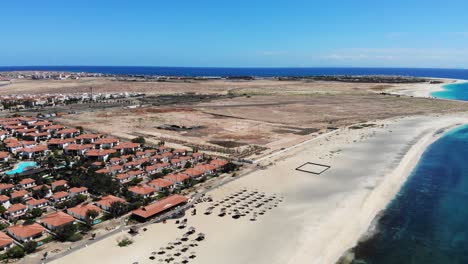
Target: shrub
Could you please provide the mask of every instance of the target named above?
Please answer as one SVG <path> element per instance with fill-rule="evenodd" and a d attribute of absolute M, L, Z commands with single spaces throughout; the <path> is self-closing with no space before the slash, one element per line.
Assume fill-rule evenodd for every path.
<path fill-rule="evenodd" d="M 128 238 L 124 238 L 118 242 L 118 246 L 121 247 L 125 247 L 132 244 L 134 242 L 130 239 Z"/>
<path fill-rule="evenodd" d="M 27 242 L 23 244 L 24 250 L 25 252 L 29 254 L 30 253 L 34 253 L 37 248 L 37 243 L 34 241 L 30 241 L 28 242 Z"/>
<path fill-rule="evenodd" d="M 11 248 L 8 250 L 7 250 L 6 254 L 8 258 L 21 258 L 25 256 L 25 252 L 24 251 L 21 247 L 17 246 Z"/>

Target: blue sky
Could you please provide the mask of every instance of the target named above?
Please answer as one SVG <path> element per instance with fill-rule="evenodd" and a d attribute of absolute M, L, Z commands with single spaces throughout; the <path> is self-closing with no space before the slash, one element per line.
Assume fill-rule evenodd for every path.
<path fill-rule="evenodd" d="M 210 0 L 176 0 L 164 1 L 156 0 L 122 1 L 115 0 L 45 1 L 16 0 L 3 2 L 0 6 L 0 65 L 6 66 L 37 65 L 107 65 L 176 66 L 281 67 L 348 66 L 361 67 L 423 67 L 468 68 L 468 21 L 466 14 L 468 2 L 460 0 L 381 0 L 329 0 L 325 1 L 299 0 L 278 1 L 272 0 L 238 0 L 234 1 Z"/>

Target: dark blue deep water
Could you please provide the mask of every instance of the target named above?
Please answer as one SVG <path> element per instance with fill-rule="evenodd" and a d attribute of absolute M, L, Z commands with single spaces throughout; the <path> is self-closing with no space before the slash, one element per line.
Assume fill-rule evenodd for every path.
<path fill-rule="evenodd" d="M 244 68 L 188 67 L 140 67 L 118 66 L 20 66 L 13 67 L 0 67 L 0 71 L 21 71 L 30 70 L 84 72 L 114 74 L 158 75 L 175 76 L 256 76 L 263 77 L 286 76 L 306 76 L 329 75 L 395 75 L 406 76 L 429 77 L 443 78 L 464 79 L 468 80 L 468 69 L 451 69 L 407 68 L 310 68 Z"/>
<path fill-rule="evenodd" d="M 468 126 L 464 126 L 449 132 L 429 147 L 422 157 L 419 163 L 400 191 L 397 197 L 390 203 L 377 224 L 379 232 L 370 240 L 361 243 L 354 249 L 356 256 L 354 263 L 381 264 L 447 264 L 468 263 Z"/>

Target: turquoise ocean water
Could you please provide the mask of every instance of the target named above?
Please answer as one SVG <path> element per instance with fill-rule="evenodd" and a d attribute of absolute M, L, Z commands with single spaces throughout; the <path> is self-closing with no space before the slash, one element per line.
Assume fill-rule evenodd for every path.
<path fill-rule="evenodd" d="M 426 150 L 417 166 L 394 200 L 390 203 L 377 223 L 377 233 L 370 239 L 359 244 L 354 250 L 356 257 L 354 264 L 449 264 L 468 263 L 468 126 L 463 126 L 449 132 L 433 144 Z"/>
<path fill-rule="evenodd" d="M 442 91 L 435 92 L 431 93 L 432 96 L 437 98 L 459 100 L 463 100 L 468 101 L 468 82 L 463 82 L 465 83 L 449 84 L 444 86 L 444 90 Z"/>

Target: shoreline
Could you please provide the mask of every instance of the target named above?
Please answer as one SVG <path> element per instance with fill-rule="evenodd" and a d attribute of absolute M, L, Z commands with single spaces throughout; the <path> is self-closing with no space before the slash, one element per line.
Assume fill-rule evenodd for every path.
<path fill-rule="evenodd" d="M 389 204 L 409 176 L 427 147 L 444 134 L 440 131 L 468 121 L 468 114 L 450 114 L 452 115 L 397 118 L 373 122 L 375 126 L 358 130 L 346 128 L 318 140 L 304 144 L 287 152 L 270 158 L 261 163 L 270 164 L 263 170 L 257 170 L 218 189 L 208 191 L 209 195 L 218 200 L 235 191 L 244 188 L 284 196 L 284 202 L 255 222 L 223 218 L 216 215 L 207 216 L 202 213 L 211 205 L 202 203 L 196 206 L 200 214 L 196 216 L 185 215 L 191 225 L 207 235 L 207 239 L 196 248 L 197 256 L 191 263 L 252 263 L 336 263 L 343 254 L 357 243 L 368 230 L 376 215 Z M 146 232 L 134 237 L 135 242 L 127 248 L 116 247 L 116 239 L 127 235 L 122 233 L 110 237 L 55 261 L 53 263 L 79 264 L 78 259 L 101 255 L 102 263 L 153 263 L 147 259 L 151 252 L 158 249 L 181 235 L 179 230 L 174 226 L 174 219 L 165 224 L 151 224 Z M 330 170 L 319 176 L 299 172 L 294 169 L 305 162 L 316 162 L 332 166 Z M 271 252 L 268 254 L 258 254 L 258 252 Z M 361 166 L 362 161 L 366 161 L 366 166 Z"/>
<path fill-rule="evenodd" d="M 418 84 L 408 85 L 411 87 L 405 88 L 393 88 L 388 90 L 388 92 L 399 95 L 416 97 L 427 98 L 434 98 L 431 93 L 442 91 L 444 91 L 446 85 L 464 83 L 468 82 L 468 80 L 457 79 L 437 78 L 428 78 L 434 80 L 441 80 L 445 83 L 435 84 L 430 84 L 426 83 L 422 84 Z M 444 98 L 440 100 L 445 100 Z"/>
<path fill-rule="evenodd" d="M 347 249 L 333 262 L 322 262 L 325 263 L 339 263 L 349 254 L 351 249 L 355 247 L 361 240 L 369 239 L 371 237 L 377 232 L 376 225 L 383 212 L 395 197 L 412 174 L 414 170 L 418 165 L 427 148 L 430 146 L 442 137 L 448 132 L 463 125 L 461 124 L 452 124 L 441 128 L 421 133 L 421 135 L 413 145 L 409 149 L 406 154 L 402 157 L 398 166 L 391 174 L 387 176 L 377 189 L 369 196 L 364 206 L 364 211 L 368 211 L 370 216 L 365 219 L 358 219 L 362 226 L 367 226 L 366 230 L 356 239 L 352 246 Z M 347 263 L 345 260 L 341 263 Z M 377 205 L 375 201 L 378 201 Z"/>

